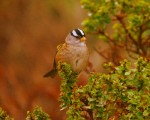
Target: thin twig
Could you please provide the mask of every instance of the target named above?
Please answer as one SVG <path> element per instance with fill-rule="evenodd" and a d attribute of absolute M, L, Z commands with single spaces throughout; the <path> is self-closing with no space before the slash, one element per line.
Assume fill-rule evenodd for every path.
<path fill-rule="evenodd" d="M 108 59 L 108 57 L 106 57 L 103 53 L 103 51 L 101 51 L 101 52 L 97 50 L 98 49 L 94 47 L 94 50 L 101 56 L 106 59 Z"/>
<path fill-rule="evenodd" d="M 137 44 L 136 40 L 132 37 L 132 36 L 129 31 L 126 27 L 125 22 L 124 24 L 123 18 L 119 18 L 117 15 L 116 17 L 121 24 L 124 29 L 129 37 L 136 46 Z"/>

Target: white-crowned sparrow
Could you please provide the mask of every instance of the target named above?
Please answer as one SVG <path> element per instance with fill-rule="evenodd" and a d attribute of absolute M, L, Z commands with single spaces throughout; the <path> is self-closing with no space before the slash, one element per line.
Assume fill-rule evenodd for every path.
<path fill-rule="evenodd" d="M 54 59 L 53 69 L 44 75 L 44 77 L 48 77 L 49 76 L 53 78 L 57 73 L 57 66 L 58 62 L 65 62 L 69 64 L 74 72 L 81 72 L 87 65 L 89 56 L 89 52 L 87 46 L 86 47 L 86 42 L 85 33 L 80 29 L 75 29 L 71 31 L 67 36 L 65 40 L 65 43 L 57 46 L 57 52 Z"/>

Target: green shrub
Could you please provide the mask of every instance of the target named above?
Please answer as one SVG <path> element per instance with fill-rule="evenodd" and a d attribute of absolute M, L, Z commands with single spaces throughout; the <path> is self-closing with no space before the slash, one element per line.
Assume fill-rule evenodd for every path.
<path fill-rule="evenodd" d="M 128 119 L 132 119 L 149 120 L 150 118 L 150 62 L 145 59 L 141 58 L 139 58 L 135 64 L 135 66 L 131 65 L 131 63 L 126 60 L 122 61 L 119 66 L 115 67 L 116 66 L 106 66 L 111 68 L 110 72 L 109 74 L 99 73 L 92 73 L 89 78 L 88 83 L 84 86 L 82 86 L 78 87 L 76 83 L 77 75 L 72 72 L 70 67 L 66 64 L 64 63 L 62 64 L 63 68 L 59 73 L 62 78 L 63 78 L 61 88 L 61 93 L 60 100 L 62 103 L 61 107 L 63 109 L 67 108 L 68 120 L 81 120 L 87 118 L 96 120 L 97 119 L 103 120 L 112 119 L 120 119 L 124 120 Z"/>
<path fill-rule="evenodd" d="M 99 36 L 99 39 L 106 41 L 110 47 L 121 48 L 125 48 L 129 56 L 133 58 L 137 58 L 137 56 L 141 56 L 149 58 L 150 56 L 150 52 L 149 54 L 150 48 L 150 6 L 150 1 L 148 0 L 81 0 L 81 3 L 84 9 L 88 10 L 88 17 L 84 20 L 82 24 L 86 32 L 89 33 Z M 112 52 L 116 52 L 118 51 L 114 51 Z M 108 58 L 110 59 L 110 55 Z"/>
<path fill-rule="evenodd" d="M 0 120 L 15 120 L 9 116 L 6 112 L 7 111 L 4 111 L 0 106 Z"/>
<path fill-rule="evenodd" d="M 42 111 L 43 110 L 39 107 L 37 107 L 32 111 L 34 112 L 27 111 L 27 115 L 26 120 L 51 120 L 48 114 Z"/>

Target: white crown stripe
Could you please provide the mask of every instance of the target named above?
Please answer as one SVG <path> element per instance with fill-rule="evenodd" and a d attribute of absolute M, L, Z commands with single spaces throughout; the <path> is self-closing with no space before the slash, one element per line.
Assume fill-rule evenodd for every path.
<path fill-rule="evenodd" d="M 83 36 L 84 34 L 84 32 L 78 28 L 78 29 Z"/>
<path fill-rule="evenodd" d="M 75 30 L 72 31 L 73 36 L 78 36 Z"/>

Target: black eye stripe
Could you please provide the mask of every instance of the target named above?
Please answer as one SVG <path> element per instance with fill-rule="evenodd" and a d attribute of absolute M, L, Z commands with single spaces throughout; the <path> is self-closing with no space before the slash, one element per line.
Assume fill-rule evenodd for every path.
<path fill-rule="evenodd" d="M 75 29 L 75 30 L 77 34 L 78 35 L 82 37 L 83 36 L 79 30 L 77 29 Z"/>
<path fill-rule="evenodd" d="M 85 35 L 84 32 L 81 30 L 80 29 L 75 29 L 71 31 L 71 34 L 72 36 L 80 38 L 80 37 L 85 37 Z M 76 35 L 73 34 L 73 32 L 76 32 Z M 77 36 L 76 36 L 77 35 Z"/>

